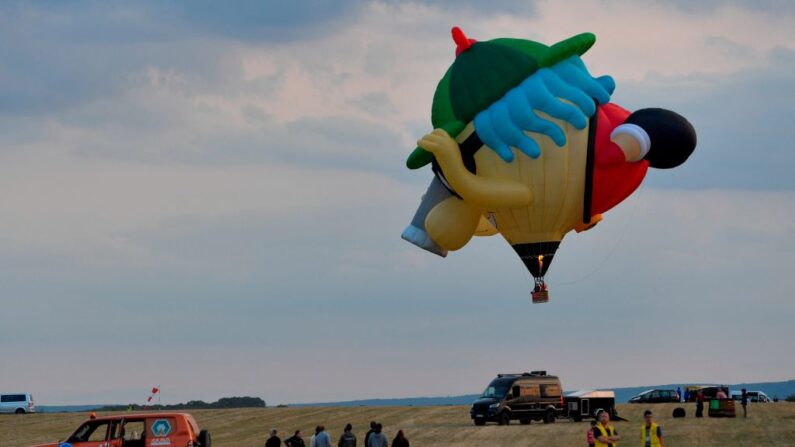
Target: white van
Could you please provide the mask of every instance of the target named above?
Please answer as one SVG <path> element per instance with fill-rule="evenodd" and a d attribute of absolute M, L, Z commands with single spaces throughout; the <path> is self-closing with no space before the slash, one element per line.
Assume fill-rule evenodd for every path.
<path fill-rule="evenodd" d="M 749 402 L 753 402 L 766 403 L 772 402 L 772 399 L 763 392 L 761 391 L 747 391 L 748 398 Z M 731 394 L 732 399 L 736 401 L 741 401 L 742 395 L 741 391 L 733 390 Z"/>
<path fill-rule="evenodd" d="M 23 393 L 9 393 L 7 394 L 0 394 L 0 413 L 13 413 L 18 414 L 31 413 L 35 412 L 35 407 L 33 397 L 31 394 Z"/>

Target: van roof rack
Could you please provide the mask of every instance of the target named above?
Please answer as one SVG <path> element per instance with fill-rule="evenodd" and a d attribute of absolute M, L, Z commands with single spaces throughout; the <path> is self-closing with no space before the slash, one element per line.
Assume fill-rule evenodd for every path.
<path fill-rule="evenodd" d="M 537 370 L 535 371 L 519 373 L 501 373 L 496 376 L 499 378 L 506 377 L 525 376 L 523 377 L 548 376 L 547 371 L 543 370 Z"/>

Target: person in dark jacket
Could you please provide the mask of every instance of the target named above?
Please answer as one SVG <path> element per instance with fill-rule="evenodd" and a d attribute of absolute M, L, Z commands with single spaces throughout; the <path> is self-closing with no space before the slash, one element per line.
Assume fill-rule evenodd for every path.
<path fill-rule="evenodd" d="M 704 398 L 702 390 L 698 390 L 696 394 L 696 417 L 699 418 L 703 417 L 704 402 Z"/>
<path fill-rule="evenodd" d="M 305 443 L 301 435 L 300 430 L 296 430 L 293 436 L 285 440 L 284 442 L 287 447 L 305 447 Z"/>
<path fill-rule="evenodd" d="M 747 391 L 744 387 L 741 392 L 742 392 L 741 397 L 741 403 L 743 410 L 743 417 L 747 419 L 747 414 L 748 396 Z"/>
<path fill-rule="evenodd" d="M 281 447 L 281 439 L 276 435 L 278 434 L 276 429 L 272 429 L 270 433 L 270 436 L 265 443 L 265 447 Z"/>
<path fill-rule="evenodd" d="M 369 447 L 369 441 L 370 437 L 374 434 L 375 428 L 377 424 L 375 421 L 371 421 L 369 425 L 370 425 L 370 429 L 366 433 L 364 440 L 364 447 Z"/>
<path fill-rule="evenodd" d="M 399 430 L 397 433 L 396 437 L 393 439 L 392 443 L 392 447 L 410 447 L 410 445 L 409 441 L 405 436 L 403 430 Z"/>
<path fill-rule="evenodd" d="M 338 443 L 338 447 L 357 447 L 357 439 L 355 435 L 352 431 L 352 426 L 349 422 L 345 427 L 343 432 L 339 439 Z"/>

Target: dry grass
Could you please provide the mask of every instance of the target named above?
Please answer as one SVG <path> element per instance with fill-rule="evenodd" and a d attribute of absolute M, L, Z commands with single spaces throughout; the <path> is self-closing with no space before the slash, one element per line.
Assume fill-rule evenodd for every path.
<path fill-rule="evenodd" d="M 251 447 L 263 445 L 268 430 L 275 427 L 282 435 L 300 428 L 307 438 L 315 425 L 322 423 L 326 425 L 333 437 L 339 435 L 345 423 L 351 422 L 359 436 L 363 435 L 367 423 L 374 419 L 383 423 L 390 439 L 399 428 L 404 429 L 413 446 L 473 446 L 489 445 L 512 446 L 583 446 L 587 422 L 577 423 L 561 421 L 551 425 L 535 423 L 529 426 L 514 425 L 506 427 L 494 426 L 476 427 L 471 424 L 467 407 L 360 407 L 356 408 L 280 408 L 233 410 L 209 410 L 192 412 L 202 427 L 211 431 L 215 447 Z M 695 419 L 693 404 L 688 404 L 688 418 L 675 420 L 670 417 L 674 404 L 649 405 L 619 405 L 618 412 L 632 422 L 616 422 L 617 429 L 625 438 L 624 446 L 639 445 L 638 434 L 642 411 L 650 407 L 657 415 L 658 421 L 663 427 L 667 446 L 795 446 L 795 404 L 789 403 L 752 404 L 749 419 Z M 0 447 L 25 447 L 44 442 L 51 442 L 64 437 L 86 418 L 86 414 L 38 414 L 34 415 L 0 415 Z"/>

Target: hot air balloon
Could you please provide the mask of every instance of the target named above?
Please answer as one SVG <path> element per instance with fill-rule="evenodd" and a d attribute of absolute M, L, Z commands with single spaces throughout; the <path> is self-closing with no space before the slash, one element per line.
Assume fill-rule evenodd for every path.
<path fill-rule="evenodd" d="M 672 111 L 652 108 L 630 112 L 609 101 L 616 84 L 610 76 L 592 77 L 580 57 L 595 43 L 595 35 L 585 32 L 550 46 L 527 40 L 503 38 L 480 42 L 467 38 L 458 27 L 452 30 L 457 56 L 437 86 L 432 108 L 433 131 L 421 138 L 406 163 L 411 170 L 430 164 L 435 175 L 411 223 L 401 237 L 440 256 L 463 247 L 475 235 L 501 234 L 516 252 L 534 279 L 533 302 L 547 302 L 548 292 L 544 278 L 566 233 L 588 230 L 602 220 L 602 215 L 633 193 L 642 182 L 649 167 L 665 169 L 682 165 L 696 147 L 696 134 L 689 121 Z"/>

